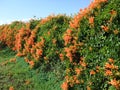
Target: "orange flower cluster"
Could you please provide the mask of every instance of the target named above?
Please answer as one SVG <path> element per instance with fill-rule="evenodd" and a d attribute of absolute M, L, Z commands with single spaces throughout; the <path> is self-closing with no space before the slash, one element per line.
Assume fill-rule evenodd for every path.
<path fill-rule="evenodd" d="M 94 17 L 90 17 L 89 20 L 89 24 L 92 26 L 94 26 Z"/>
<path fill-rule="evenodd" d="M 79 84 L 83 82 L 80 80 L 78 80 L 78 75 L 74 75 L 72 76 L 65 76 L 65 80 L 67 80 L 65 82 L 69 83 L 69 86 L 72 87 L 73 87 L 74 84 Z"/>
<path fill-rule="evenodd" d="M 117 11 L 113 10 L 110 11 L 111 17 L 109 21 L 111 23 L 116 15 L 117 15 Z"/>
<path fill-rule="evenodd" d="M 97 73 L 93 70 L 91 70 L 90 73 L 90 75 L 93 75 Z"/>
<path fill-rule="evenodd" d="M 16 30 L 12 29 L 14 30 L 11 29 L 9 25 L 2 25 L 4 26 L 0 26 L 1 30 L 0 28 L 0 41 L 4 42 L 4 45 L 5 43 L 8 47 L 12 48 L 15 44 L 14 40 L 16 39 L 14 38 L 16 33 L 17 33 Z"/>
<path fill-rule="evenodd" d="M 25 44 L 23 42 L 29 37 L 30 31 L 31 30 L 27 30 L 23 28 L 22 27 L 16 35 L 15 40 L 15 45 L 14 50 L 17 50 L 18 52 L 22 49 L 20 48 L 24 48 L 22 46 Z"/>
<path fill-rule="evenodd" d="M 29 64 L 31 68 L 33 68 L 35 64 L 34 61 L 28 61 Z"/>
<path fill-rule="evenodd" d="M 82 70 L 81 68 L 75 68 L 75 71 L 77 75 L 80 75 Z"/>
<path fill-rule="evenodd" d="M 10 85 L 9 90 L 14 90 L 14 88 L 15 87 L 11 86 Z"/>
<path fill-rule="evenodd" d="M 78 14 L 78 16 L 77 14 L 71 22 L 70 20 L 70 27 L 74 29 L 78 28 L 81 20 L 82 20 L 83 17 L 87 16 L 89 12 L 95 8 L 98 8 L 96 7 L 100 6 L 101 3 L 104 3 L 108 1 L 109 0 L 93 0 L 90 5 L 86 8 L 82 10 L 81 8 L 80 11 Z M 90 18 L 90 23 L 93 23 L 94 22 L 94 18 L 92 18 L 94 17 Z"/>
<path fill-rule="evenodd" d="M 107 59 L 109 60 L 109 63 L 105 63 L 105 68 L 108 69 L 116 69 L 117 71 L 118 68 L 119 67 L 114 65 L 114 60 L 111 58 Z"/>
<path fill-rule="evenodd" d="M 64 35 L 63 40 L 64 38 L 65 44 L 64 43 L 65 47 L 68 43 L 69 45 L 72 39 L 72 35 L 71 37 L 72 31 L 73 30 L 68 29 Z"/>
<path fill-rule="evenodd" d="M 38 56 L 42 56 L 43 51 L 41 49 L 37 49 L 36 52 L 37 57 Z"/>
<path fill-rule="evenodd" d="M 118 68 L 119 67 L 114 65 L 114 60 L 111 58 L 109 58 L 107 63 L 105 63 L 105 76 L 112 76 L 113 74 L 112 70 L 117 70 Z M 109 62 L 109 63 L 108 64 L 108 62 Z"/>
<path fill-rule="evenodd" d="M 73 57 L 74 57 L 77 50 L 77 47 L 75 46 L 70 46 L 68 49 L 67 47 L 63 50 L 66 52 L 66 56 L 69 58 L 70 62 L 73 62 Z"/>
<path fill-rule="evenodd" d="M 87 65 L 85 61 L 85 60 L 80 59 L 79 64 L 78 66 L 78 63 L 74 62 L 74 58 L 76 61 L 76 56 L 78 59 L 77 53 L 76 55 L 78 48 L 80 51 L 80 48 L 85 44 L 82 42 L 78 42 L 78 29 L 80 26 L 80 24 L 81 20 L 85 17 L 86 19 L 87 17 L 90 25 L 91 26 L 93 27 L 94 25 L 94 18 L 95 20 L 94 16 L 90 16 L 89 13 L 92 10 L 96 8 L 100 8 L 102 3 L 104 3 L 108 1 L 109 0 L 94 0 L 87 8 L 83 9 L 81 9 L 79 13 L 77 13 L 79 14 L 75 16 L 73 20 L 71 20 L 69 25 L 70 27 L 71 28 L 67 29 L 65 33 L 63 38 L 65 42 L 64 43 L 65 47 L 64 48 L 65 56 L 69 59 L 70 63 L 74 66 L 82 67 L 82 70 L 85 70 Z M 92 70 L 90 71 L 90 75 L 94 75 L 98 72 L 99 72 L 100 69 L 98 68 L 95 69 L 97 70 Z M 74 72 L 78 75 L 80 75 L 81 71 L 81 69 L 77 68 L 72 72 Z M 106 27 L 105 28 L 104 26 L 104 30 L 107 31 L 110 29 Z M 91 49 L 90 49 L 91 51 L 93 50 Z M 67 75 L 69 73 L 68 71 Z M 70 77 L 69 78 L 70 80 Z M 69 84 L 70 86 L 70 83 Z"/>
<path fill-rule="evenodd" d="M 108 83 L 116 87 L 116 89 L 120 89 L 120 79 L 118 82 L 115 78 L 113 79 Z"/>
<path fill-rule="evenodd" d="M 67 82 L 63 82 L 63 84 L 61 86 L 62 90 L 68 90 L 69 87 Z"/>
<path fill-rule="evenodd" d="M 86 68 L 87 64 L 85 62 L 85 58 L 84 57 L 80 57 L 80 62 L 79 63 L 82 67 Z"/>
<path fill-rule="evenodd" d="M 50 20 L 54 17 L 56 16 L 53 14 L 51 15 L 50 15 L 47 17 L 41 20 L 40 25 L 44 24 Z"/>

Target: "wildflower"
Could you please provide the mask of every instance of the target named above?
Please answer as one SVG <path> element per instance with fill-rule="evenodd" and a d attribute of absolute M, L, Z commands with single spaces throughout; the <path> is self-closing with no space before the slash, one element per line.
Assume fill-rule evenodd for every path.
<path fill-rule="evenodd" d="M 27 63 L 29 63 L 31 68 L 34 67 L 35 64 L 34 61 L 30 61 Z"/>
<path fill-rule="evenodd" d="M 37 49 L 36 51 L 36 55 L 41 56 L 43 52 L 41 49 Z"/>
<path fill-rule="evenodd" d="M 24 55 L 20 52 L 19 52 L 15 55 L 19 57 L 22 56 Z"/>
<path fill-rule="evenodd" d="M 98 66 L 96 66 L 96 72 L 99 72 L 100 71 L 100 67 Z"/>
<path fill-rule="evenodd" d="M 119 88 L 120 87 L 120 83 L 115 79 L 112 80 L 108 83 L 116 87 L 117 88 Z"/>
<path fill-rule="evenodd" d="M 101 26 L 102 29 L 106 32 L 108 32 L 109 29 L 108 26 Z"/>
<path fill-rule="evenodd" d="M 10 85 L 9 90 L 14 90 L 14 88 L 15 87 L 11 86 Z"/>
<path fill-rule="evenodd" d="M 72 38 L 70 35 L 65 35 L 63 39 L 64 39 L 65 43 L 66 46 L 69 42 L 70 44 L 70 42 Z"/>
<path fill-rule="evenodd" d="M 63 82 L 63 85 L 62 83 L 61 87 L 63 90 L 68 90 L 68 83 L 67 82 Z"/>
<path fill-rule="evenodd" d="M 30 60 L 29 59 L 25 57 L 25 59 L 24 57 L 25 62 L 29 63 Z"/>
<path fill-rule="evenodd" d="M 77 68 L 75 68 L 75 71 L 77 75 L 80 75 L 81 71 L 81 69 Z"/>
<path fill-rule="evenodd" d="M 63 61 L 64 57 L 65 56 L 61 53 L 62 54 L 59 54 L 60 59 Z"/>
<path fill-rule="evenodd" d="M 73 58 L 72 57 L 72 53 L 71 52 L 67 52 L 66 56 L 70 59 L 70 62 L 72 62 Z"/>
<path fill-rule="evenodd" d="M 27 42 L 28 45 L 33 45 L 34 43 L 34 38 L 32 37 L 30 37 Z"/>
<path fill-rule="evenodd" d="M 110 13 L 110 14 L 115 16 L 117 13 L 115 10 L 111 10 Z"/>
<path fill-rule="evenodd" d="M 90 17 L 89 19 L 89 23 L 92 24 L 94 24 L 94 17 Z"/>
<path fill-rule="evenodd" d="M 66 83 L 67 82 L 69 82 L 69 76 L 65 76 Z"/>
<path fill-rule="evenodd" d="M 32 55 L 35 51 L 34 47 L 33 49 L 32 47 L 30 51 L 31 53 Z"/>
<path fill-rule="evenodd" d="M 93 70 L 91 70 L 90 73 L 90 75 L 93 75 L 97 73 Z"/>
<path fill-rule="evenodd" d="M 67 29 L 67 31 L 66 31 L 69 36 L 72 32 L 72 30 L 71 29 Z"/>
<path fill-rule="evenodd" d="M 47 33 L 49 36 L 51 34 L 49 30 Z"/>
<path fill-rule="evenodd" d="M 110 70 L 106 70 L 105 72 L 105 76 L 109 76 L 113 75 L 112 71 Z"/>
<path fill-rule="evenodd" d="M 107 60 L 111 63 L 113 63 L 115 61 L 111 58 L 110 58 Z"/>
<path fill-rule="evenodd" d="M 118 68 L 112 64 L 106 63 L 105 66 L 105 68 L 112 69 Z"/>
<path fill-rule="evenodd" d="M 80 84 L 80 81 L 78 80 L 75 81 L 76 84 Z"/>
<path fill-rule="evenodd" d="M 80 65 L 84 67 L 88 66 L 87 65 L 85 62 L 80 61 Z"/>
<path fill-rule="evenodd" d="M 92 89 L 88 86 L 87 85 L 87 90 L 91 90 Z"/>
<path fill-rule="evenodd" d="M 78 28 L 79 24 L 79 20 L 75 18 L 74 19 L 74 20 L 70 22 L 70 27 L 75 29 Z"/>

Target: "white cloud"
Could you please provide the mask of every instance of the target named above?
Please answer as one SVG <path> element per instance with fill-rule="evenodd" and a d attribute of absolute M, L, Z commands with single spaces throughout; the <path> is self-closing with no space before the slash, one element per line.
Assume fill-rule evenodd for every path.
<path fill-rule="evenodd" d="M 31 19 L 29 17 L 28 19 L 24 19 L 14 20 L 9 20 L 3 21 L 5 20 L 0 20 L 0 25 L 7 24 L 9 24 L 15 21 L 20 21 L 27 22 Z"/>

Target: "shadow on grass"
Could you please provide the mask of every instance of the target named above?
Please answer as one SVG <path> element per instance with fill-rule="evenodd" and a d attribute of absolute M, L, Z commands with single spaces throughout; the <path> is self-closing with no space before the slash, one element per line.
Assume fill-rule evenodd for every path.
<path fill-rule="evenodd" d="M 62 70 L 63 67 L 60 62 L 59 62 L 55 64 L 54 65 L 54 66 L 51 71 L 45 71 L 46 65 L 44 64 L 40 65 L 42 66 L 36 69 L 30 69 L 28 64 L 25 62 L 24 61 L 23 57 L 16 57 L 16 61 L 14 62 L 10 62 L 11 57 L 12 58 L 15 58 L 15 52 L 11 51 L 9 48 L 5 48 L 1 50 L 0 51 L 0 90 L 9 90 L 9 87 L 13 86 L 15 90 L 61 90 L 60 86 L 62 82 L 64 75 L 64 70 Z"/>

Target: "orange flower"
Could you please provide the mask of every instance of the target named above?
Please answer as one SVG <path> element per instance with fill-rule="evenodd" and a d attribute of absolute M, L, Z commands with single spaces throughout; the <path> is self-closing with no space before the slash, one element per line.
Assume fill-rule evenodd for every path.
<path fill-rule="evenodd" d="M 27 44 L 29 45 L 33 45 L 34 43 L 34 38 L 32 36 L 28 39 Z"/>
<path fill-rule="evenodd" d="M 72 38 L 71 36 L 66 34 L 65 36 L 64 34 L 64 38 L 63 38 L 65 42 L 65 46 L 66 44 L 67 46 L 68 42 L 69 44 Z"/>
<path fill-rule="evenodd" d="M 111 58 L 110 58 L 107 60 L 111 63 L 113 63 L 115 61 Z"/>
<path fill-rule="evenodd" d="M 70 22 L 70 27 L 75 29 L 78 28 L 79 22 L 79 20 L 75 20 L 75 17 L 74 20 Z"/>
<path fill-rule="evenodd" d="M 24 57 L 25 62 L 29 63 L 30 60 L 29 59 L 25 57 L 25 59 Z"/>
<path fill-rule="evenodd" d="M 120 82 L 115 79 L 112 80 L 108 83 L 116 87 L 117 88 L 119 88 L 120 86 Z"/>
<path fill-rule="evenodd" d="M 75 68 L 75 71 L 77 75 L 81 75 L 80 74 L 82 70 L 78 68 Z"/>
<path fill-rule="evenodd" d="M 112 64 L 106 63 L 105 66 L 106 67 L 104 68 L 113 69 L 116 67 Z"/>
<path fill-rule="evenodd" d="M 72 31 L 71 29 L 67 29 L 67 31 L 66 31 L 68 35 L 71 35 Z"/>
<path fill-rule="evenodd" d="M 68 83 L 67 82 L 63 82 L 63 84 L 61 86 L 62 90 L 68 90 Z"/>
<path fill-rule="evenodd" d="M 97 73 L 93 70 L 91 70 L 90 73 L 90 75 L 93 75 Z"/>
<path fill-rule="evenodd" d="M 14 90 L 14 88 L 15 87 L 11 86 L 10 85 L 9 90 Z"/>
<path fill-rule="evenodd" d="M 80 81 L 78 80 L 75 81 L 76 84 L 80 84 Z"/>
<path fill-rule="evenodd" d="M 105 76 L 109 76 L 113 75 L 112 71 L 110 70 L 106 70 L 105 72 Z"/>
<path fill-rule="evenodd" d="M 100 71 L 100 67 L 98 66 L 96 66 L 96 72 L 99 72 Z"/>
<path fill-rule="evenodd" d="M 31 68 L 33 68 L 35 64 L 34 61 L 30 61 L 27 63 L 29 63 Z"/>
<path fill-rule="evenodd" d="M 72 53 L 71 52 L 67 52 L 66 56 L 70 59 L 70 62 L 72 62 L 73 58 L 72 57 Z"/>
<path fill-rule="evenodd" d="M 69 76 L 65 76 L 66 83 L 67 82 L 69 82 Z"/>
<path fill-rule="evenodd" d="M 111 10 L 110 13 L 112 15 L 116 15 L 118 13 L 114 10 Z"/>
<path fill-rule="evenodd" d="M 85 62 L 80 61 L 80 65 L 84 67 L 88 66 L 87 65 Z"/>
<path fill-rule="evenodd" d="M 108 32 L 109 28 L 108 26 L 101 26 L 102 29 L 106 32 Z"/>
<path fill-rule="evenodd" d="M 32 55 L 35 51 L 34 47 L 33 49 L 32 47 L 30 51 L 31 53 Z"/>
<path fill-rule="evenodd" d="M 41 56 L 43 52 L 41 49 L 37 49 L 36 51 L 36 55 Z"/>
<path fill-rule="evenodd" d="M 116 69 L 117 71 L 118 68 L 119 67 L 112 64 L 106 63 L 105 66 L 106 69 Z M 110 62 L 110 61 L 109 60 L 109 62 Z M 113 62 L 113 61 L 112 60 L 112 62 Z"/>
<path fill-rule="evenodd" d="M 63 61 L 64 60 L 64 56 L 61 52 L 61 54 L 59 54 L 60 59 Z"/>
<path fill-rule="evenodd" d="M 49 36 L 51 34 L 49 30 L 47 33 Z"/>
<path fill-rule="evenodd" d="M 91 90 L 92 89 L 88 86 L 87 85 L 87 90 Z"/>
<path fill-rule="evenodd" d="M 22 56 L 24 55 L 20 52 L 19 52 L 15 55 L 19 57 Z"/>
<path fill-rule="evenodd" d="M 94 17 L 90 17 L 89 19 L 89 23 L 92 24 L 94 24 Z"/>

